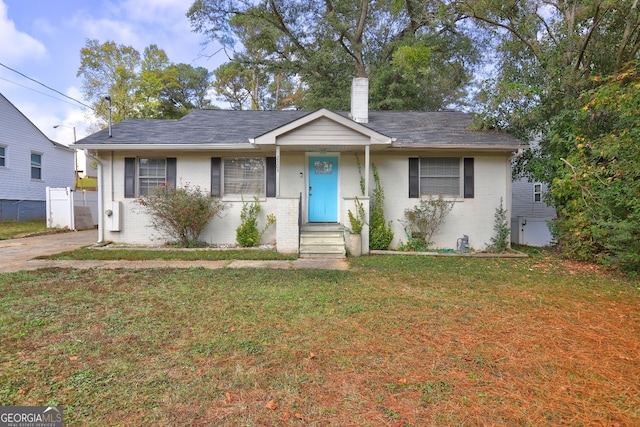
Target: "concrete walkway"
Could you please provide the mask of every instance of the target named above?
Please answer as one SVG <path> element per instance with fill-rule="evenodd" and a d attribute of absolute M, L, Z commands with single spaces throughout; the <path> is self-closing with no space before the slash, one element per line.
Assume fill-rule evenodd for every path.
<path fill-rule="evenodd" d="M 266 261 L 235 260 L 231 261 L 173 261 L 159 260 L 137 261 L 87 261 L 65 260 L 61 261 L 49 260 L 38 260 L 33 258 L 47 256 L 91 246 L 97 242 L 97 230 L 88 230 L 83 231 L 53 234 L 0 241 L 0 273 L 14 272 L 24 270 L 36 270 L 42 268 L 64 268 L 87 269 L 94 268 L 117 269 L 182 268 L 201 267 L 210 269 L 229 268 L 266 268 L 289 269 L 314 269 L 347 270 L 349 264 L 343 259 L 305 259 L 274 261 L 270 260 Z"/>

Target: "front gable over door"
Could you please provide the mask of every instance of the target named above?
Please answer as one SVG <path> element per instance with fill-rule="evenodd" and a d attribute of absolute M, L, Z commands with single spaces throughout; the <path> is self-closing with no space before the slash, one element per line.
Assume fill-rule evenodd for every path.
<path fill-rule="evenodd" d="M 305 146 L 309 148 L 315 147 L 364 146 L 373 145 L 390 146 L 393 139 L 338 114 L 325 109 L 321 109 L 250 140 L 251 143 L 260 146 L 276 145 L 283 146 Z"/>

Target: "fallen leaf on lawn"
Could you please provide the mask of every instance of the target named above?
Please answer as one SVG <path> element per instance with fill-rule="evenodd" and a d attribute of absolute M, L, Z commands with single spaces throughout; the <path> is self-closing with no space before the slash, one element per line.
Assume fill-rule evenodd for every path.
<path fill-rule="evenodd" d="M 230 328 L 230 332 L 234 332 L 235 330 L 235 326 L 233 326 Z"/>
<path fill-rule="evenodd" d="M 398 383 L 401 384 L 405 384 L 407 383 L 407 379 L 406 378 L 402 378 L 398 380 Z"/>
<path fill-rule="evenodd" d="M 282 415 L 280 419 L 281 421 L 285 421 L 289 419 L 290 419 L 290 413 L 289 411 L 285 411 Z"/>
<path fill-rule="evenodd" d="M 72 356 L 68 358 L 70 359 L 68 360 L 72 361 L 76 361 L 80 358 L 77 356 Z"/>
<path fill-rule="evenodd" d="M 310 359 L 314 359 L 316 357 L 314 352 L 309 352 L 309 357 Z"/>
<path fill-rule="evenodd" d="M 16 392 L 21 395 L 25 393 L 26 392 L 22 389 L 20 389 Z"/>
<path fill-rule="evenodd" d="M 296 412 L 295 417 L 298 419 L 302 420 L 303 418 L 302 414 L 298 413 L 297 414 Z"/>
<path fill-rule="evenodd" d="M 271 400 L 266 404 L 266 408 L 272 410 L 278 409 L 277 408 L 277 404 L 275 400 Z"/>
<path fill-rule="evenodd" d="M 226 398 L 229 403 L 231 402 L 231 394 L 228 392 L 226 392 L 225 395 Z"/>

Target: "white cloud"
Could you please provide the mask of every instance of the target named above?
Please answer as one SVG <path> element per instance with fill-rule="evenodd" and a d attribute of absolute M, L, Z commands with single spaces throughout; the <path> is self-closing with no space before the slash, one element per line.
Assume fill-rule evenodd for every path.
<path fill-rule="evenodd" d="M 99 40 L 102 43 L 109 41 L 113 41 L 118 44 L 131 45 L 138 48 L 139 38 L 131 24 L 127 22 L 108 19 L 96 19 L 84 17 L 78 19 L 77 25 L 81 27 L 81 32 L 86 38 Z"/>
<path fill-rule="evenodd" d="M 3 40 L 0 44 L 0 57 L 4 62 L 16 64 L 21 62 L 26 59 L 30 59 L 44 57 L 47 51 L 43 43 L 35 39 L 28 34 L 20 31 L 16 28 L 14 22 L 8 19 L 8 8 L 4 2 L 0 1 L 0 40 Z"/>
<path fill-rule="evenodd" d="M 182 21 L 187 22 L 186 13 L 189 5 L 183 0 L 129 0 L 123 3 L 124 13 L 131 19 L 136 21 L 156 24 L 161 23 L 174 26 L 173 25 Z"/>

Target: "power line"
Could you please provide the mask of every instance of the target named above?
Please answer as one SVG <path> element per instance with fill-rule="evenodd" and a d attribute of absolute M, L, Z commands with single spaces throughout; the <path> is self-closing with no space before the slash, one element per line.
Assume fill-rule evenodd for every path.
<path fill-rule="evenodd" d="M 21 87 L 51 98 L 61 102 L 67 103 L 67 104 L 76 106 L 75 105 L 75 104 L 65 100 L 56 97 L 28 86 L 21 84 L 5 78 L 0 76 L 0 80 L 2 80 Z"/>
<path fill-rule="evenodd" d="M 80 101 L 61 92 L 36 80 L 10 67 L 9 67 L 2 63 L 0 65 L 7 69 L 16 73 L 42 86 L 63 96 L 81 105 L 94 111 L 94 108 Z"/>

